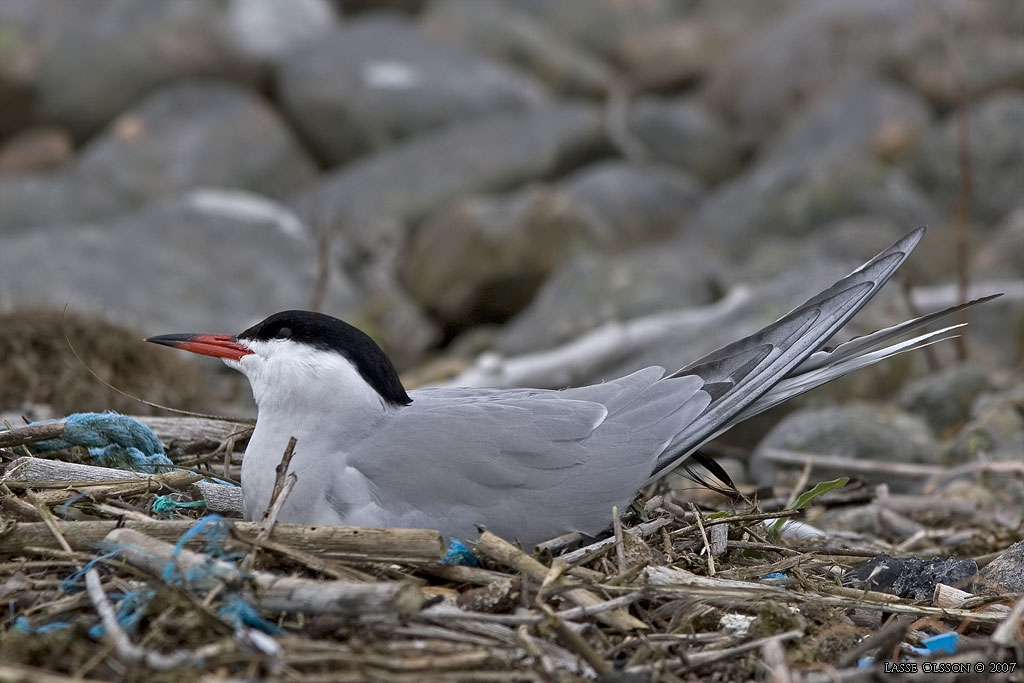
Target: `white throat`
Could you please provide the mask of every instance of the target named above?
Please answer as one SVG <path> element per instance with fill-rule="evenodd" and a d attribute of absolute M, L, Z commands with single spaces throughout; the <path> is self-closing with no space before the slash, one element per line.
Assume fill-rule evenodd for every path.
<path fill-rule="evenodd" d="M 292 496 L 298 496 L 305 506 L 322 493 L 323 478 L 312 473 L 345 466 L 344 445 L 356 443 L 368 434 L 394 410 L 362 377 L 351 362 L 340 353 L 286 340 L 253 341 L 245 339 L 244 344 L 254 351 L 239 361 L 225 360 L 226 365 L 242 372 L 249 380 L 258 409 L 257 424 L 246 451 L 242 470 L 243 506 L 246 519 L 258 519 L 268 503 L 273 487 L 275 472 L 291 436 L 297 440 L 290 470 L 299 478 Z"/>

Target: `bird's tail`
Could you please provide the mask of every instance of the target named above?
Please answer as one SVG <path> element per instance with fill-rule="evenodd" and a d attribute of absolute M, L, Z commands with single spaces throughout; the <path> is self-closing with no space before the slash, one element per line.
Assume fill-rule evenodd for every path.
<path fill-rule="evenodd" d="M 676 467 L 702 445 L 739 422 L 806 391 L 853 371 L 902 352 L 922 347 L 950 337 L 955 326 L 917 336 L 902 342 L 892 343 L 911 331 L 993 297 L 987 297 L 908 321 L 844 343 L 829 351 L 818 351 L 888 280 L 924 235 L 925 227 L 919 227 L 844 278 L 773 323 L 749 336 L 715 351 L 676 372 L 671 376 L 698 375 L 713 400 L 701 415 L 681 432 L 656 465 L 651 482 Z"/>

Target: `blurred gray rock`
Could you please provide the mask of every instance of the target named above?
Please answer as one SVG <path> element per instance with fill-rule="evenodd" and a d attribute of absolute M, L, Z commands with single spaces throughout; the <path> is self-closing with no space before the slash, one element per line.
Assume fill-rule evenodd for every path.
<path fill-rule="evenodd" d="M 980 398 L 975 407 L 973 419 L 963 427 L 952 446 L 950 457 L 956 464 L 976 462 L 980 456 L 993 460 L 1005 460 L 1018 461 L 1024 458 L 1024 385 L 1017 384 L 1012 390 Z"/>
<path fill-rule="evenodd" d="M 1021 189 L 1024 185 L 1024 169 L 1019 162 L 1024 152 L 1024 93 L 1014 92 L 994 95 L 973 105 L 968 117 L 970 135 L 972 184 L 976 190 L 972 195 L 971 214 L 983 224 L 994 224 L 1021 203 Z M 937 205 L 947 210 L 951 210 L 957 200 L 961 181 L 961 170 L 957 155 L 958 139 L 956 115 L 950 115 L 926 134 L 908 162 L 909 171 L 928 192 Z"/>
<path fill-rule="evenodd" d="M 985 238 L 975 245 L 971 261 L 971 270 L 975 277 L 1017 279 L 1024 277 L 1024 202 L 1002 219 Z"/>
<path fill-rule="evenodd" d="M 500 112 L 512 112 L 540 104 L 546 98 L 542 87 L 530 77 L 516 72 L 464 47 L 428 38 L 408 21 L 397 16 L 372 16 L 351 21 L 328 35 L 287 55 L 278 73 L 277 87 L 284 109 L 321 157 L 334 165 L 367 151 L 378 150 L 404 137 L 457 122 Z"/>
<path fill-rule="evenodd" d="M 709 303 L 718 298 L 718 266 L 713 259 L 693 251 L 683 253 L 655 245 L 614 252 L 582 252 L 557 269 L 547 280 L 530 305 L 503 327 L 497 340 L 496 350 L 505 355 L 516 355 L 550 348 L 575 338 L 607 321 L 625 322 L 644 315 Z"/>
<path fill-rule="evenodd" d="M 692 173 L 710 183 L 718 182 L 732 174 L 740 164 L 739 150 L 726 126 L 704 106 L 689 97 L 664 98 L 648 96 L 639 99 L 630 107 L 628 123 L 631 133 L 644 144 L 653 157 Z"/>
<path fill-rule="evenodd" d="M 700 185 L 688 176 L 654 166 L 639 166 L 623 162 L 602 162 L 585 168 L 553 187 L 535 187 L 507 196 L 471 198 L 457 202 L 432 216 L 416 230 L 405 263 L 405 283 L 415 298 L 449 324 L 460 327 L 481 322 L 503 321 L 526 306 L 545 277 L 574 250 L 594 246 L 604 249 L 621 249 L 663 236 L 682 222 L 700 194 Z"/>
<path fill-rule="evenodd" d="M 11 0 L 0 3 L 0 34 L 5 35 L 2 62 L 21 74 L 22 81 L 31 84 L 31 107 L 36 120 L 65 126 L 79 139 L 84 139 L 152 89 L 178 79 L 199 76 L 213 76 L 251 83 L 257 74 L 252 61 L 237 52 L 225 33 L 225 3 L 167 0 L 156 3 L 139 3 L 132 0 L 93 0 L 89 2 L 63 2 L 59 0 Z"/>
<path fill-rule="evenodd" d="M 715 188 L 697 208 L 686 228 L 693 238 L 717 249 L 723 254 L 739 257 L 748 252 L 752 245 L 781 238 L 802 238 L 820 225 L 840 218 L 869 214 L 886 215 L 907 228 L 934 222 L 937 213 L 915 184 L 900 170 L 862 159 L 843 159 L 818 162 L 815 158 L 797 157 L 757 165 Z"/>
<path fill-rule="evenodd" d="M 518 11 L 509 3 L 493 0 L 440 0 L 432 3 L 421 21 L 422 30 L 428 35 L 453 42 L 464 43 L 491 57 L 537 77 L 545 82 L 550 89 L 558 94 L 597 97 L 607 94 L 613 76 L 610 67 L 594 54 L 569 40 L 555 29 L 536 20 L 526 12 Z"/>
<path fill-rule="evenodd" d="M 667 235 L 682 225 L 703 194 L 701 183 L 688 174 L 657 165 L 641 165 L 618 161 L 608 161 L 591 165 L 566 178 L 559 186 L 567 204 L 574 206 L 589 227 L 588 231 L 594 241 L 610 248 L 628 246 Z"/>
<path fill-rule="evenodd" d="M 0 215 L 0 232 L 6 235 L 38 225 L 51 224 L 68 220 L 79 212 L 81 206 L 79 188 L 75 180 L 66 173 L 59 172 L 10 174 L 0 176 L 0 206 L 4 207 Z"/>
<path fill-rule="evenodd" d="M 548 2 L 544 0 L 504 0 L 505 4 L 519 11 L 526 12 L 565 35 L 600 54 L 616 56 L 624 36 L 645 29 L 660 26 L 678 16 L 678 9 L 671 0 L 651 0 L 640 3 L 624 3 L 618 0 L 590 0 L 585 11 L 580 11 L 578 6 L 571 3 Z"/>
<path fill-rule="evenodd" d="M 1024 14 L 1016 2 L 968 2 L 946 3 L 935 13 L 935 20 L 918 23 L 904 38 L 893 70 L 920 93 L 946 107 L 956 105 L 965 94 L 973 102 L 999 90 L 1021 88 L 1024 84 L 1024 44 L 1019 40 L 1024 27 Z"/>
<path fill-rule="evenodd" d="M 84 212 L 90 216 L 108 215 L 195 187 L 210 186 L 245 189 L 277 198 L 313 180 L 317 170 L 292 133 L 266 103 L 248 91 L 229 84 L 204 82 L 174 84 L 157 92 L 136 107 L 120 115 L 106 131 L 92 140 L 81 152 L 73 174 L 91 192 L 82 198 Z"/>
<path fill-rule="evenodd" d="M 495 115 L 481 120 L 461 122 L 432 133 L 426 133 L 327 174 L 291 199 L 306 222 L 318 230 L 340 231 L 355 248 L 370 250 L 381 238 L 379 224 L 382 219 L 401 222 L 421 219 L 448 201 L 463 195 L 506 189 L 532 179 L 545 178 L 608 150 L 600 109 L 581 104 L 567 103 L 540 107 L 517 113 Z"/>
<path fill-rule="evenodd" d="M 860 75 L 850 77 L 825 90 L 802 111 L 796 112 L 779 136 L 768 143 L 761 163 L 769 163 L 777 159 L 790 159 L 806 156 L 831 161 L 853 157 L 893 160 L 905 154 L 931 123 L 931 115 L 926 101 L 911 90 L 888 81 Z"/>
<path fill-rule="evenodd" d="M 758 445 L 752 457 L 751 469 L 762 483 L 771 481 L 773 468 L 763 457 L 764 450 L 774 448 L 800 452 L 902 463 L 935 463 L 940 459 L 941 449 L 924 420 L 892 408 L 862 403 L 854 403 L 842 406 L 821 408 L 806 408 L 790 414 L 777 424 Z"/>
<path fill-rule="evenodd" d="M 971 358 L 987 366 L 1016 367 L 1024 358 L 1024 286 L 1019 277 L 1008 279 L 997 277 L 988 280 L 983 271 L 978 271 L 973 276 L 967 298 L 973 298 L 1001 293 L 1005 295 L 966 311 L 968 323 L 966 333 Z M 950 275 L 944 284 L 914 288 L 911 293 L 916 307 L 923 311 L 935 311 L 958 303 L 960 299 L 957 286 Z"/>
<path fill-rule="evenodd" d="M 677 5 L 675 14 L 660 21 L 629 26 L 610 46 L 614 60 L 622 66 L 632 85 L 647 90 L 665 90 L 686 85 L 704 76 L 738 47 L 762 31 L 764 26 L 772 23 L 793 4 L 793 0 L 764 0 L 754 3 L 697 2 Z"/>
<path fill-rule="evenodd" d="M 263 101 L 244 89 L 226 83 L 184 82 L 159 90 L 134 108 L 120 115 L 109 128 L 93 139 L 66 170 L 50 174 L 18 175 L 0 177 L 0 197 L 6 210 L 0 214 L 0 228 L 9 230 L 56 222 L 109 218 L 194 187 L 209 186 L 245 189 L 276 197 L 302 186 L 315 178 L 316 168 L 287 127 Z"/>
<path fill-rule="evenodd" d="M 863 0 L 854 4 L 843 0 L 820 0 L 797 4 L 779 20 L 753 36 L 711 70 L 706 91 L 707 100 L 729 120 L 736 124 L 741 143 L 756 145 L 777 133 L 795 112 L 846 76 L 857 73 L 879 73 L 900 54 L 907 36 L 920 24 L 935 21 L 934 14 L 929 6 L 885 0 Z M 969 2 L 950 2 L 943 5 L 951 15 L 950 21 L 956 21 L 956 15 L 968 11 Z"/>
<path fill-rule="evenodd" d="M 943 368 L 918 379 L 906 386 L 900 394 L 898 402 L 903 409 L 924 419 L 938 435 L 949 434 L 963 425 L 971 416 L 971 409 L 976 397 L 992 388 L 992 383 L 987 371 L 977 365 L 958 364 Z"/>
<path fill-rule="evenodd" d="M 502 322 L 526 306 L 548 273 L 561 262 L 572 244 L 585 241 L 586 227 L 549 187 L 535 186 L 507 195 L 468 197 L 446 206 L 425 220 L 414 232 L 403 266 L 403 281 L 411 295 L 447 325 L 459 328 L 490 321 Z"/>
<path fill-rule="evenodd" d="M 237 332 L 277 310 L 310 307 L 317 264 L 316 248 L 305 235 L 305 227 L 285 207 L 263 198 L 238 191 L 200 190 L 183 197 L 168 200 L 109 224 L 71 224 L 40 227 L 29 233 L 8 237 L 0 254 L 0 299 L 8 303 L 41 303 L 101 314 L 113 320 L 156 333 L 187 331 Z M 322 310 L 344 317 L 358 310 L 358 300 L 344 274 L 332 272 Z"/>
<path fill-rule="evenodd" d="M 1000 594 L 1024 592 L 1024 541 L 1019 541 L 1008 548 L 979 571 L 978 582 L 982 590 L 980 592 L 987 594 Z"/>
<path fill-rule="evenodd" d="M 876 79 L 854 76 L 836 83 L 803 111 L 766 151 L 763 157 L 737 176 L 717 187 L 700 207 L 688 228 L 705 242 L 737 255 L 761 234 L 802 238 L 820 225 L 841 218 L 866 214 L 886 216 L 907 228 L 932 222 L 938 215 L 921 192 L 902 171 L 887 164 L 902 154 L 922 134 L 930 116 L 923 101 L 908 90 Z"/>
<path fill-rule="evenodd" d="M 225 20 L 227 37 L 240 53 L 257 61 L 275 62 L 298 46 L 316 39 L 331 31 L 338 21 L 334 6 L 327 0 L 290 0 L 286 3 L 275 0 L 229 0 Z"/>
<path fill-rule="evenodd" d="M 791 0 L 764 0 L 754 3 L 691 2 L 681 3 L 670 0 L 646 0 L 642 2 L 622 2 L 618 0 L 589 0 L 584 12 L 573 3 L 548 2 L 543 0 L 503 0 L 503 4 L 530 15 L 575 43 L 605 57 L 624 71 L 630 84 L 642 89 L 667 88 L 694 80 L 727 55 L 736 44 L 745 40 L 760 26 L 772 20 L 786 7 L 792 4 Z"/>

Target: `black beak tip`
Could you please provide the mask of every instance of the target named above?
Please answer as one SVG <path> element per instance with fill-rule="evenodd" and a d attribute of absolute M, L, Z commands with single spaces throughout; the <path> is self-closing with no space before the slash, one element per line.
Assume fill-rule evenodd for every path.
<path fill-rule="evenodd" d="M 188 334 L 168 334 L 146 337 L 144 341 L 157 344 L 174 347 L 191 340 L 194 335 Z"/>

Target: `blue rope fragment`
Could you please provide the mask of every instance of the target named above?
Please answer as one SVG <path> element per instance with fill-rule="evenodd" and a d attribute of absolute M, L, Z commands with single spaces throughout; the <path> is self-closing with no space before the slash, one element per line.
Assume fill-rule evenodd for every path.
<path fill-rule="evenodd" d="M 127 416 L 111 411 L 99 413 L 75 413 L 64 418 L 64 433 L 62 437 L 29 444 L 29 450 L 35 453 L 44 453 L 79 446 L 87 448 L 96 465 L 138 471 L 153 474 L 173 469 L 173 464 L 166 454 L 164 448 L 156 434 L 147 426 Z"/>
<path fill-rule="evenodd" d="M 63 518 L 67 520 L 71 507 L 80 500 L 88 497 L 87 492 L 79 492 L 69 500 L 55 508 L 55 512 Z"/>
<path fill-rule="evenodd" d="M 459 540 L 452 538 L 450 543 L 441 561 L 442 564 L 459 565 L 474 567 L 478 567 L 482 566 L 480 561 L 472 552 L 468 547 Z"/>
<path fill-rule="evenodd" d="M 189 582 L 208 574 L 211 570 L 205 567 L 196 567 L 186 572 L 186 576 L 182 577 L 178 575 L 177 559 L 187 543 L 201 535 L 207 537 L 206 548 L 207 553 L 219 557 L 224 554 L 223 544 L 227 537 L 231 527 L 221 515 L 212 514 L 201 518 L 186 531 L 176 542 L 170 559 L 164 569 L 161 578 L 165 583 Z"/>
<path fill-rule="evenodd" d="M 64 630 L 71 627 L 71 623 L 67 621 L 56 621 L 36 627 L 32 626 L 28 618 L 24 616 L 20 616 L 15 618 L 12 624 L 13 630 L 26 635 L 40 635 L 55 631 Z"/>
<path fill-rule="evenodd" d="M 117 555 L 119 551 L 117 548 L 95 557 L 90 560 L 80 569 L 74 572 L 60 582 L 59 588 L 63 593 L 72 594 L 78 592 L 79 588 L 79 584 L 83 579 L 86 572 L 93 568 L 99 563 L 104 560 L 109 559 Z"/>
<path fill-rule="evenodd" d="M 118 606 L 117 615 L 117 624 L 127 633 L 133 633 L 138 624 L 156 593 L 153 589 L 145 589 L 141 591 L 132 591 L 120 595 L 121 601 Z M 90 627 L 89 634 L 95 639 L 100 639 L 105 632 L 102 622 Z"/>
<path fill-rule="evenodd" d="M 236 629 L 245 626 L 250 626 L 271 635 L 279 635 L 285 632 L 281 628 L 261 617 L 257 609 L 237 594 L 228 594 L 225 603 L 218 611 L 218 615 L 231 622 Z"/>

